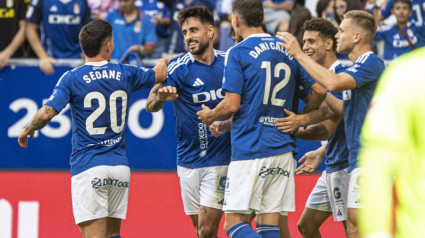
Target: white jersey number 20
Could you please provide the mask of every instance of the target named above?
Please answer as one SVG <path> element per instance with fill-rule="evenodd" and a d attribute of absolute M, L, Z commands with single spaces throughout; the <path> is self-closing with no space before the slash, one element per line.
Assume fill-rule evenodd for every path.
<path fill-rule="evenodd" d="M 127 96 L 126 91 L 118 90 L 113 92 L 110 96 L 109 101 L 110 114 L 111 128 L 115 133 L 119 133 L 123 130 L 125 123 L 127 103 Z M 98 119 L 105 110 L 106 108 L 106 100 L 103 94 L 99 92 L 90 92 L 85 96 L 84 101 L 84 108 L 91 108 L 93 99 L 97 100 L 99 106 L 86 120 L 86 129 L 90 135 L 101 135 L 105 133 L 107 127 L 94 127 L 94 121 Z M 122 125 L 118 125 L 117 114 L 117 98 L 121 98 L 122 103 L 121 124 Z"/>

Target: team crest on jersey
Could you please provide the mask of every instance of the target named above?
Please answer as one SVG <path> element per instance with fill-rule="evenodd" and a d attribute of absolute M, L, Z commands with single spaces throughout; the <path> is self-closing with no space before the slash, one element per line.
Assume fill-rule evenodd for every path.
<path fill-rule="evenodd" d="M 80 13 L 80 5 L 77 3 L 75 3 L 74 6 L 74 14 L 79 15 Z"/>
<path fill-rule="evenodd" d="M 134 28 L 134 32 L 139 33 L 141 32 L 142 25 L 141 21 L 136 21 Z"/>
<path fill-rule="evenodd" d="M 6 7 L 8 8 L 12 8 L 13 6 L 13 2 L 14 4 L 13 0 L 7 0 L 6 3 Z"/>

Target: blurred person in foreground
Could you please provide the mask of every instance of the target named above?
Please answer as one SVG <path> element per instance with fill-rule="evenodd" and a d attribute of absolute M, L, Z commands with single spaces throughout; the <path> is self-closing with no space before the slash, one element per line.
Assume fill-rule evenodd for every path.
<path fill-rule="evenodd" d="M 114 47 L 112 29 L 111 25 L 102 20 L 94 20 L 82 28 L 80 35 L 81 48 L 86 56 L 86 63 L 72 70 L 65 72 L 59 80 L 51 96 L 30 122 L 21 132 L 18 138 L 18 142 L 21 147 L 28 148 L 28 136 L 33 139 L 35 131 L 41 129 L 69 103 L 72 111 L 72 141 L 73 149 L 70 160 L 71 170 L 71 185 L 72 203 L 75 222 L 78 226 L 83 237 L 107 237 L 120 238 L 121 220 L 126 218 L 128 198 L 130 183 L 130 170 L 126 152 L 126 127 L 128 111 L 128 103 L 132 92 L 143 88 L 150 87 L 166 79 L 166 65 L 169 59 L 161 59 L 153 70 L 135 66 L 109 63 Z"/>
<path fill-rule="evenodd" d="M 363 208 L 359 212 L 359 226 L 362 237 L 373 238 L 385 238 L 398 237 L 402 238 L 419 237 L 425 237 L 425 197 L 423 193 L 425 186 L 425 106 L 423 102 L 425 87 L 425 49 L 423 48 L 417 51 L 404 55 L 392 63 L 382 76 L 378 85 L 362 131 L 362 149 L 359 156 L 360 166 L 364 169 L 361 178 L 361 193 Z"/>

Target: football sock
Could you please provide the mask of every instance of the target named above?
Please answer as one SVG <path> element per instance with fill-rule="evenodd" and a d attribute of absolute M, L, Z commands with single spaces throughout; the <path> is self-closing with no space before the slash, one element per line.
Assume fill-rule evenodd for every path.
<path fill-rule="evenodd" d="M 239 223 L 233 226 L 227 231 L 227 235 L 232 238 L 261 238 L 251 227 L 248 223 L 242 222 L 243 223 Z"/>
<path fill-rule="evenodd" d="M 279 230 L 279 226 L 271 225 L 258 225 L 256 226 L 258 234 L 263 238 L 278 238 L 280 237 Z"/>

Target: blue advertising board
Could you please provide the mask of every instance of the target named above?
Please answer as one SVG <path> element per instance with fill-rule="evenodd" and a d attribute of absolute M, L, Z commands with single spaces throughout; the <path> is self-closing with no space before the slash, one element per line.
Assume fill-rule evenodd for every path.
<path fill-rule="evenodd" d="M 0 170 L 69 170 L 69 156 L 71 152 L 71 115 L 68 107 L 58 115 L 44 128 L 36 133 L 36 139 L 30 140 L 27 150 L 19 147 L 17 140 L 20 130 L 28 124 L 35 113 L 50 95 L 55 85 L 62 74 L 72 68 L 68 66 L 55 66 L 55 73 L 50 76 L 44 75 L 37 66 L 8 66 L 0 71 L 0 149 L 1 153 L 0 160 Z M 171 103 L 166 103 L 161 111 L 153 114 L 149 113 L 144 109 L 149 92 L 148 88 L 133 94 L 129 104 L 128 125 L 128 156 L 132 169 L 139 170 L 176 170 L 176 149 L 175 126 Z M 299 157 L 308 151 L 315 149 L 320 146 L 320 142 L 311 142 L 299 141 Z M 323 163 L 319 169 L 324 170 Z"/>

